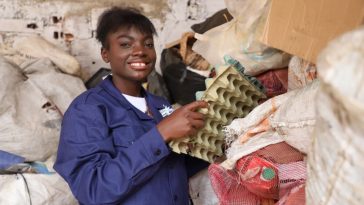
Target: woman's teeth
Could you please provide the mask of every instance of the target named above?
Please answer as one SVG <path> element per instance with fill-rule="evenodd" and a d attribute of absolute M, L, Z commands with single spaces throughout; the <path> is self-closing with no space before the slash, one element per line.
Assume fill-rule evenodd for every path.
<path fill-rule="evenodd" d="M 144 63 L 131 63 L 131 66 L 134 67 L 144 67 L 147 65 Z"/>

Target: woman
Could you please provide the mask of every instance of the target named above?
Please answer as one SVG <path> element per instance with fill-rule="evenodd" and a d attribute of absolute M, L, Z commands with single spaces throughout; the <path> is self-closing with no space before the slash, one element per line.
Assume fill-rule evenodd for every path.
<path fill-rule="evenodd" d="M 177 154 L 170 151 L 167 144 L 172 140 L 193 135 L 204 125 L 204 116 L 195 110 L 207 107 L 207 102 L 197 101 L 182 107 L 173 112 L 168 102 L 162 98 L 152 95 L 142 88 L 142 84 L 154 68 L 156 57 L 152 36 L 156 34 L 155 28 L 148 18 L 134 10 L 114 7 L 104 12 L 99 19 L 97 30 L 97 39 L 102 43 L 101 54 L 102 58 L 106 63 L 110 63 L 112 73 L 96 87 L 85 92 L 76 98 L 72 103 L 65 114 L 63 121 L 57 159 L 54 168 L 68 183 L 73 193 L 81 204 L 128 204 L 137 205 L 142 204 L 153 205 L 188 204 L 188 177 L 208 164 L 186 155 Z"/>

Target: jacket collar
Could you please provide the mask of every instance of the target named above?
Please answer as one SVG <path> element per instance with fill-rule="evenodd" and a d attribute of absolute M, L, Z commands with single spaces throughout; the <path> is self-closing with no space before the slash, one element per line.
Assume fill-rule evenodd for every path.
<path fill-rule="evenodd" d="M 122 96 L 120 91 L 115 87 L 112 81 L 112 77 L 113 76 L 109 75 L 101 82 L 100 86 L 108 93 L 120 102 L 124 108 L 128 109 L 132 109 L 132 105 L 126 100 L 124 96 Z"/>
<path fill-rule="evenodd" d="M 129 110 L 133 110 L 137 115 L 140 119 L 151 119 L 148 115 L 142 112 L 132 105 L 121 93 L 114 85 L 112 81 L 112 77 L 113 76 L 109 75 L 102 81 L 100 85 L 103 89 L 120 102 L 123 107 Z M 153 96 L 143 88 L 142 89 L 141 93 L 145 96 L 148 108 L 152 111 L 152 113 L 156 118 L 157 116 L 155 115 L 160 115 L 159 110 L 163 108 L 163 105 L 159 103 L 154 99 L 155 97 Z"/>

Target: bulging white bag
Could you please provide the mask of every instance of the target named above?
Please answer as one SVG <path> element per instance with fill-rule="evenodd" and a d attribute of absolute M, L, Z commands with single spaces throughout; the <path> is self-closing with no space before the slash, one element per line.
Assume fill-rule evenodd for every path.
<path fill-rule="evenodd" d="M 47 41 L 41 36 L 27 36 L 29 37 L 24 37 L 16 39 L 13 45 L 14 49 L 22 55 L 24 55 L 33 59 L 37 59 L 46 58 L 50 59 L 62 72 L 73 75 L 79 76 L 81 71 L 80 69 L 80 65 L 76 58 L 59 48 L 53 44 Z"/>
<path fill-rule="evenodd" d="M 233 120 L 231 124 L 225 127 L 226 140 L 235 139 L 231 145 L 227 150 L 227 159 L 221 165 L 229 169 L 233 168 L 237 160 L 266 146 L 271 144 L 275 144 L 283 141 L 305 154 L 308 152 L 309 146 L 312 141 L 312 134 L 316 121 L 316 116 L 314 102 L 320 82 L 316 81 L 301 89 L 297 89 L 275 97 L 270 99 L 252 110 L 246 117 Z"/>
<path fill-rule="evenodd" d="M 55 174 L 18 174 L 0 175 L 0 204 L 15 205 L 25 205 L 29 204 L 40 205 L 77 205 L 78 203 L 72 194 L 67 184 L 58 174 L 54 173 Z"/>
<path fill-rule="evenodd" d="M 0 80 L 2 84 L 0 91 L 0 150 L 24 157 L 26 161 L 44 161 L 48 158 L 56 153 L 58 144 L 61 121 L 64 111 L 68 106 L 73 98 L 85 90 L 81 80 L 74 77 L 56 72 L 52 63 L 48 59 L 43 59 L 24 67 L 22 71 L 18 66 L 8 63 L 4 58 L 0 57 Z"/>
<path fill-rule="evenodd" d="M 311 149 L 308 155 L 308 179 L 306 191 L 307 204 L 324 204 L 329 205 L 344 204 L 359 205 L 363 204 L 364 198 L 364 176 L 362 172 L 364 168 L 363 162 L 364 158 L 364 91 L 364 26 L 358 29 L 343 35 L 330 43 L 329 45 L 319 56 L 317 64 L 319 80 L 321 79 L 321 85 L 315 102 L 318 116 Z"/>

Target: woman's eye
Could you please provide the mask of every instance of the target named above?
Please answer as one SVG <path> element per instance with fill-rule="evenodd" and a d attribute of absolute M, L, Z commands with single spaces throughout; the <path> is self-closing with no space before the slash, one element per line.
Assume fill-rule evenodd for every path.
<path fill-rule="evenodd" d="M 132 46 L 128 43 L 120 43 L 120 47 L 125 48 L 129 48 Z"/>
<path fill-rule="evenodd" d="M 154 43 L 146 43 L 146 45 L 145 43 L 146 47 L 150 48 L 154 48 Z"/>

